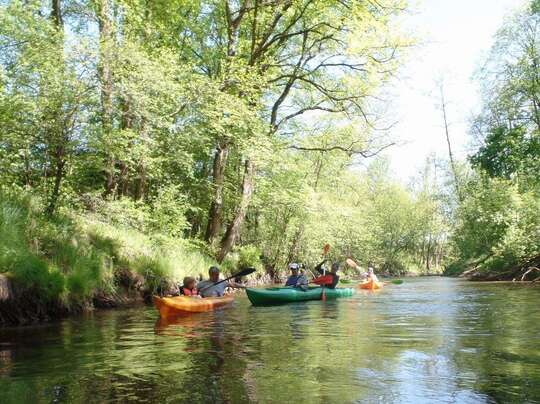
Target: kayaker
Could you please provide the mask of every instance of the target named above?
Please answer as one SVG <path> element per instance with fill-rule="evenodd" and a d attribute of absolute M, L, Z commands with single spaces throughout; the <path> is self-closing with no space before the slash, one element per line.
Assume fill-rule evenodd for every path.
<path fill-rule="evenodd" d="M 299 273 L 300 266 L 296 263 L 290 263 L 289 267 L 291 274 L 286 281 L 285 286 L 292 286 L 298 288 L 302 290 L 307 290 L 308 281 L 305 275 Z"/>
<path fill-rule="evenodd" d="M 368 262 L 368 269 L 367 273 L 363 274 L 367 281 L 372 280 L 375 282 L 379 282 L 378 277 L 374 274 L 374 270 L 373 266 L 371 262 Z"/>
<path fill-rule="evenodd" d="M 198 283 L 197 288 L 200 292 L 199 292 L 202 297 L 218 297 L 223 296 L 227 287 L 236 288 L 245 288 L 245 286 L 234 282 L 223 282 L 218 284 L 219 281 L 220 271 L 218 267 L 213 266 L 209 268 L 209 280 L 204 280 Z M 206 288 L 205 291 L 201 289 Z"/>
<path fill-rule="evenodd" d="M 198 296 L 198 291 L 196 287 L 196 282 L 195 278 L 188 276 L 186 277 L 185 277 L 183 281 L 183 285 L 180 289 L 180 293 L 181 295 L 190 296 Z"/>
<path fill-rule="evenodd" d="M 325 286 L 331 289 L 335 289 L 335 288 L 339 282 L 339 275 L 336 273 L 338 272 L 340 268 L 340 264 L 338 262 L 334 262 L 331 267 L 331 271 L 326 271 L 323 267 L 326 262 L 326 259 L 319 264 L 315 267 L 315 270 L 322 276 L 331 276 L 332 280 L 331 284 L 326 283 Z M 315 280 L 318 279 L 317 277 Z"/>

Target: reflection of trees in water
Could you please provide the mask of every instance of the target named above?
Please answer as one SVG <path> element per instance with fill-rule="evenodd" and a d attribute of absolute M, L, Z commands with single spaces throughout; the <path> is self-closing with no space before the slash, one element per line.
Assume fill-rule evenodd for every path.
<path fill-rule="evenodd" d="M 4 348 L 0 347 L 0 377 L 6 377 L 10 375 L 11 370 L 13 366 L 12 359 L 12 350 L 7 348 Z"/>
<path fill-rule="evenodd" d="M 455 324 L 456 328 L 463 331 L 459 339 L 461 349 L 455 353 L 454 360 L 460 370 L 474 375 L 474 379 L 469 381 L 477 391 L 487 395 L 497 402 L 529 402 L 540 401 L 540 357 L 537 350 L 540 345 L 540 308 L 537 303 L 540 296 L 540 290 L 520 287 L 514 289 L 509 285 L 499 285 L 480 284 L 463 288 L 470 292 L 475 305 L 475 310 L 457 318 Z"/>
<path fill-rule="evenodd" d="M 420 397 L 423 390 L 442 401 L 462 401 L 535 402 L 540 398 L 540 361 L 537 351 L 540 341 L 540 308 L 537 304 L 540 290 L 508 290 L 507 286 L 461 285 L 449 280 L 430 280 L 429 290 L 414 295 L 402 287 L 393 294 L 359 295 L 351 299 L 256 308 L 239 304 L 233 309 L 182 318 L 170 323 L 156 322 L 156 312 L 149 310 L 120 311 L 91 316 L 81 321 L 75 319 L 31 330 L 3 332 L 2 337 L 9 345 L 0 345 L 0 371 L 12 366 L 8 376 L 0 378 L 0 402 L 33 402 L 58 400 L 68 402 L 122 402 L 130 400 L 137 402 L 288 402 L 353 401 L 357 400 L 400 401 L 400 394 L 416 387 Z M 433 282 L 448 284 L 446 289 L 434 289 Z"/>
<path fill-rule="evenodd" d="M 181 324 L 184 334 L 180 336 L 185 339 L 185 351 L 189 352 L 191 366 L 185 371 L 170 377 L 170 382 L 176 394 L 172 396 L 184 400 L 191 400 L 195 402 L 249 402 L 247 392 L 243 381 L 246 365 L 237 351 L 241 345 L 241 336 L 229 328 L 231 324 L 226 324 L 226 313 L 220 310 L 212 313 L 207 313 L 205 320 L 197 325 L 196 314 L 191 320 L 181 319 L 174 325 Z M 160 333 L 168 337 L 180 337 L 171 334 L 167 329 L 160 328 Z"/>

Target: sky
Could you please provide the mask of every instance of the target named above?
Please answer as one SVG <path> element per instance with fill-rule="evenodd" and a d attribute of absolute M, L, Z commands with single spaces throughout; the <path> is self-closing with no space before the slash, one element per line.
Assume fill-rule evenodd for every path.
<path fill-rule="evenodd" d="M 495 33 L 503 23 L 506 16 L 522 4 L 523 0 L 423 0 L 412 6 L 412 12 L 405 20 L 406 28 L 421 42 L 409 54 L 399 73 L 397 81 L 389 90 L 392 100 L 391 114 L 396 117 L 397 124 L 391 130 L 390 135 L 398 141 L 399 145 L 388 149 L 384 154 L 390 157 L 392 171 L 405 183 L 419 171 L 428 156 L 432 154 L 446 159 L 448 155 L 442 116 L 438 103 L 437 78 L 444 77 L 445 97 L 448 101 L 447 112 L 450 125 L 449 131 L 454 153 L 458 158 L 465 158 L 470 150 L 468 133 L 470 118 L 480 107 L 479 86 L 472 77 L 493 44 Z"/>

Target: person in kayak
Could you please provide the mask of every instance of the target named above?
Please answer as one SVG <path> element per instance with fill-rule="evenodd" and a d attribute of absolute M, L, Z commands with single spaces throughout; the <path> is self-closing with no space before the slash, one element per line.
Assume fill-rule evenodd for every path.
<path fill-rule="evenodd" d="M 183 282 L 183 286 L 180 287 L 180 293 L 181 295 L 190 296 L 198 296 L 198 291 L 196 287 L 196 282 L 195 278 L 189 276 L 184 278 Z"/>
<path fill-rule="evenodd" d="M 300 289 L 304 291 L 307 290 L 308 281 L 305 275 L 299 273 L 300 268 L 299 264 L 295 263 L 290 263 L 289 267 L 291 274 L 286 281 L 285 286 L 292 286 Z"/>
<path fill-rule="evenodd" d="M 338 262 L 334 262 L 331 267 L 331 271 L 326 271 L 323 267 L 327 260 L 324 260 L 314 268 L 322 277 L 314 279 L 314 281 L 323 277 L 323 276 L 327 277 L 331 277 L 331 283 L 326 283 L 323 285 L 331 289 L 335 289 L 335 288 L 339 282 L 339 275 L 336 273 L 340 270 L 340 265 Z M 314 282 L 317 283 L 319 282 Z"/>
<path fill-rule="evenodd" d="M 372 280 L 375 282 L 379 282 L 378 277 L 374 274 L 374 270 L 373 266 L 371 262 L 368 262 L 368 270 L 367 272 L 363 274 L 363 276 L 365 279 L 365 281 L 369 281 Z"/>
<path fill-rule="evenodd" d="M 213 266 L 209 268 L 209 279 L 202 281 L 197 284 L 197 288 L 201 297 L 219 297 L 224 296 L 225 291 L 228 287 L 233 288 L 245 288 L 245 286 L 234 282 L 226 282 L 218 283 L 219 281 L 220 271 L 218 267 Z M 205 290 L 201 289 L 205 288 Z"/>

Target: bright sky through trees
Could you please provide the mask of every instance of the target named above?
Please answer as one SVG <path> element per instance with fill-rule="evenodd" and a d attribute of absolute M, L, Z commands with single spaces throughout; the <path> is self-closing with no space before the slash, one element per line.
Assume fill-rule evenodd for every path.
<path fill-rule="evenodd" d="M 469 119 L 473 111 L 477 111 L 480 105 L 478 94 L 478 82 L 473 81 L 472 76 L 493 43 L 493 36 L 504 21 L 506 15 L 524 3 L 520 0 L 423 0 L 413 7 L 415 14 L 404 19 L 411 32 L 421 41 L 417 49 L 412 51 L 399 76 L 397 86 L 391 90 L 396 118 L 400 120 L 392 130 L 392 135 L 404 144 L 400 147 L 392 147 L 386 154 L 390 156 L 393 170 L 403 181 L 407 181 L 423 164 L 427 156 L 435 152 L 438 157 L 448 158 L 441 113 L 438 107 L 436 84 L 437 79 L 444 75 L 450 125 L 450 134 L 457 157 L 461 158 L 467 155 Z"/>

